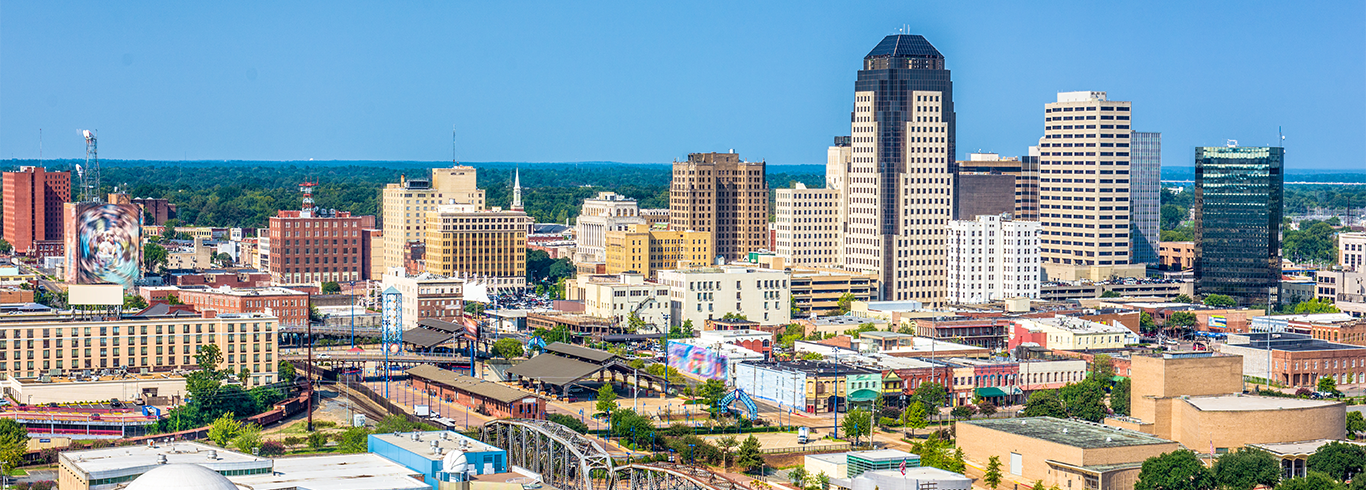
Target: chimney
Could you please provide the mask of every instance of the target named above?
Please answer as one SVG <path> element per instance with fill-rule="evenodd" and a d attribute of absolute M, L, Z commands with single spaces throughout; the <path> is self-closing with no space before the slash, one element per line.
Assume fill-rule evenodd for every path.
<path fill-rule="evenodd" d="M 218 311 L 213 309 L 205 309 L 202 313 L 202 318 L 207 319 L 217 318 L 218 314 Z"/>

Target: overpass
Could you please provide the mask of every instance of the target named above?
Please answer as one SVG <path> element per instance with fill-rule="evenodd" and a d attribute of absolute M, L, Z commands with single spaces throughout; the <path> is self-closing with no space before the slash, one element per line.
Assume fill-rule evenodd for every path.
<path fill-rule="evenodd" d="M 344 350 L 323 350 L 315 349 L 312 358 L 314 362 L 336 361 L 345 362 L 383 362 L 387 361 L 393 363 L 438 363 L 469 364 L 469 356 L 458 356 L 427 354 L 415 354 L 407 353 L 386 355 L 379 351 L 367 351 L 355 353 Z M 283 353 L 279 356 L 281 360 L 292 361 L 308 361 L 307 353 L 300 353 L 296 351 L 288 354 Z"/>

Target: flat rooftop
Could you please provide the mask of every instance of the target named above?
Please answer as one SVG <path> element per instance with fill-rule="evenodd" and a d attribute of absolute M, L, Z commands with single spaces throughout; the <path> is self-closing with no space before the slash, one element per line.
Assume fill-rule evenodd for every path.
<path fill-rule="evenodd" d="M 91 479 L 102 479 L 142 474 L 160 465 L 159 456 L 165 456 L 165 464 L 197 464 L 220 472 L 234 470 L 268 469 L 272 467 L 272 460 L 193 442 L 177 442 L 168 444 L 123 446 L 101 449 L 61 452 L 59 457 L 75 468 L 88 474 Z"/>
<path fill-rule="evenodd" d="M 186 379 L 182 376 L 170 373 L 150 373 L 144 374 L 111 375 L 84 377 L 60 376 L 52 376 L 50 382 L 43 382 L 36 378 L 16 378 L 12 376 L 8 377 L 23 385 L 34 385 L 38 386 L 69 383 L 114 382 L 132 382 L 163 381 L 182 382 Z"/>
<path fill-rule="evenodd" d="M 999 431 L 1084 449 L 1108 448 L 1168 444 L 1174 442 L 1143 433 L 1084 421 L 1059 419 L 1050 417 L 1025 417 L 1027 418 L 974 420 L 958 423 L 973 425 Z"/>
<path fill-rule="evenodd" d="M 264 474 L 231 476 L 227 477 L 234 483 L 256 490 L 323 489 L 334 490 L 430 490 L 431 486 L 424 482 L 422 475 L 402 465 L 372 453 L 294 457 L 274 459 L 273 473 Z"/>
<path fill-rule="evenodd" d="M 1314 453 L 1321 447 L 1331 442 L 1340 442 L 1351 443 L 1361 445 L 1366 445 L 1360 442 L 1348 441 L 1340 441 L 1329 439 L 1317 439 L 1319 440 L 1302 441 L 1283 443 L 1249 444 L 1251 446 L 1263 449 L 1273 454 L 1278 456 L 1299 455 L 1306 456 Z"/>
<path fill-rule="evenodd" d="M 847 460 L 849 453 L 845 452 L 838 453 L 814 454 L 806 455 L 806 457 L 815 459 L 832 464 L 847 464 Z"/>
<path fill-rule="evenodd" d="M 913 460 L 919 461 L 919 456 L 915 454 L 903 451 L 892 449 L 883 449 L 879 450 L 875 450 L 852 452 L 848 453 L 848 457 L 860 459 L 873 462 L 879 462 Z"/>
<path fill-rule="evenodd" d="M 1229 395 L 1188 397 L 1186 401 L 1201 411 L 1260 411 L 1290 409 L 1319 408 L 1341 403 L 1332 401 L 1295 398 L 1272 397 L 1232 394 Z"/>
<path fill-rule="evenodd" d="M 426 431 L 424 432 L 411 432 L 376 434 L 370 436 L 394 445 L 404 450 L 433 461 L 439 461 L 443 459 L 444 455 L 456 450 L 466 452 L 501 452 L 501 449 L 452 431 Z M 433 449 L 432 441 L 437 441 L 437 447 L 442 449 L 442 455 L 433 454 Z"/>

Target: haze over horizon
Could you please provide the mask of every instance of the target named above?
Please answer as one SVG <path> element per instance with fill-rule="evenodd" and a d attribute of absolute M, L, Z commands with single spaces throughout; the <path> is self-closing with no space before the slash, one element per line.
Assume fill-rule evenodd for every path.
<path fill-rule="evenodd" d="M 459 131 L 459 160 L 475 162 L 579 162 L 664 163 L 692 152 L 736 150 L 745 158 L 780 164 L 821 164 L 832 136 L 848 134 L 853 82 L 862 57 L 882 38 L 906 24 L 944 53 L 954 81 L 959 159 L 978 150 L 1018 156 L 1042 134 L 1042 108 L 1058 91 L 1097 90 L 1134 104 L 1134 130 L 1163 132 L 1164 167 L 1189 167 L 1194 146 L 1217 146 L 1232 138 L 1247 146 L 1276 144 L 1278 126 L 1285 128 L 1288 169 L 1366 170 L 1366 4 L 1306 4 L 1291 10 L 1270 2 L 1130 5 L 1068 2 L 1039 5 L 995 2 L 978 5 L 879 3 L 835 10 L 818 3 L 707 6 L 612 3 L 584 7 L 546 3 L 511 10 L 498 5 L 312 3 L 229 5 L 4 4 L 0 9 L 0 158 L 38 158 L 41 127 L 44 159 L 81 158 L 84 148 L 78 129 L 99 129 L 101 157 L 120 160 L 383 161 L 450 161 L 452 125 Z"/>

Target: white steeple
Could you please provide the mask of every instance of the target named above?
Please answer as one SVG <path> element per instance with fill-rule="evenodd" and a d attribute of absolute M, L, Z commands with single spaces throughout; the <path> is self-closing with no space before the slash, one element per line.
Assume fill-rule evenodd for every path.
<path fill-rule="evenodd" d="M 519 211 L 523 210 L 522 199 L 522 189 L 520 183 L 520 174 L 518 168 L 515 172 L 515 176 L 513 194 L 511 206 L 511 209 L 515 211 Z"/>

